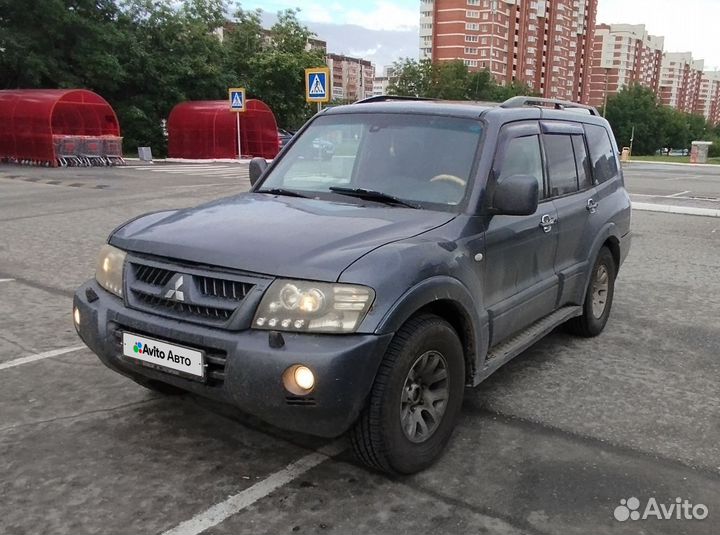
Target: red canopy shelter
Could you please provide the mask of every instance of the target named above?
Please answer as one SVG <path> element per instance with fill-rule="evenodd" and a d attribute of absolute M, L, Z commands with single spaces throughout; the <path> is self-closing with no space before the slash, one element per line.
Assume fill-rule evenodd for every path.
<path fill-rule="evenodd" d="M 237 144 L 237 132 L 235 112 L 231 112 L 227 100 L 217 101 L 188 101 L 176 105 L 171 112 L 168 121 L 168 156 L 176 158 L 199 159 L 234 159 L 238 157 Z M 247 99 L 245 112 L 240 113 L 240 122 L 242 155 L 274 158 L 279 150 L 277 127 L 274 115 L 268 106 L 260 100 Z"/>
<path fill-rule="evenodd" d="M 57 165 L 59 156 L 56 151 L 57 140 L 65 136 L 92 136 L 97 147 L 97 139 L 103 136 L 119 140 L 120 130 L 116 114 L 110 105 L 102 97 L 88 90 L 34 89 L 32 90 L 0 90 L 0 159 L 10 159 Z"/>

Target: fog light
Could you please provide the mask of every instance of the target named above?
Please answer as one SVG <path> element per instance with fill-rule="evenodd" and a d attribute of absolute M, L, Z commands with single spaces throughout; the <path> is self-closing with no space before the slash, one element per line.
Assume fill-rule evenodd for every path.
<path fill-rule="evenodd" d="M 313 388 L 315 380 L 314 375 L 310 369 L 304 366 L 299 366 L 295 369 L 294 376 L 296 382 L 299 387 L 305 390 L 309 390 Z"/>
<path fill-rule="evenodd" d="M 312 391 L 315 385 L 315 378 L 313 373 L 308 367 L 301 365 L 293 365 L 285 370 L 282 377 L 284 386 L 289 392 L 295 395 L 305 395 Z"/>
<path fill-rule="evenodd" d="M 81 319 L 79 309 L 76 307 L 74 307 L 73 312 L 73 317 L 76 328 L 80 326 Z"/>

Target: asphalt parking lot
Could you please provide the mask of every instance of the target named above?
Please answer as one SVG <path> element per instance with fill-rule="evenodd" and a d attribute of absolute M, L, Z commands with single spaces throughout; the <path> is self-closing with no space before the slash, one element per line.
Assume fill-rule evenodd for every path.
<path fill-rule="evenodd" d="M 70 319 L 73 289 L 93 275 L 96 254 L 112 228 L 143 212 L 186 206 L 248 189 L 247 167 L 240 164 L 155 164 L 106 169 L 50 169 L 0 165 L 0 533 L 394 533 L 717 533 L 720 505 L 720 218 L 638 211 L 633 214 L 633 248 L 617 282 L 614 309 L 606 331 L 596 339 L 577 339 L 557 331 L 510 363 L 476 389 L 467 391 L 461 421 L 445 456 L 429 470 L 408 478 L 389 478 L 356 465 L 343 438 L 330 442 L 279 431 L 223 406 L 193 396 L 161 397 L 106 369 L 78 339 Z M 663 166 L 635 163 L 626 168 L 626 180 L 634 202 L 720 209 L 720 168 Z M 615 520 L 613 511 L 630 497 L 672 505 L 677 498 L 707 507 L 705 520 Z"/>

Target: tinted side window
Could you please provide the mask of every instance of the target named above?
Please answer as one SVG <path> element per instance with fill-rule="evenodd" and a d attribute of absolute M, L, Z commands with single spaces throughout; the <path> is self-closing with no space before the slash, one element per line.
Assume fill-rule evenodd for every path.
<path fill-rule="evenodd" d="M 543 197 L 543 169 L 539 135 L 514 138 L 510 140 L 505 148 L 503 159 L 497 171 L 497 181 L 500 182 L 508 177 L 516 175 L 523 175 L 535 177 L 539 185 L 539 196 Z"/>
<path fill-rule="evenodd" d="M 581 191 L 589 188 L 592 186 L 592 181 L 590 167 L 590 162 L 583 136 L 579 135 L 573 135 L 572 139 L 578 173 L 578 178 L 579 188 Z"/>
<path fill-rule="evenodd" d="M 548 163 L 550 195 L 554 197 L 576 192 L 578 191 L 578 179 L 572 140 L 570 135 L 545 135 L 544 142 Z"/>
<path fill-rule="evenodd" d="M 618 172 L 616 159 L 608 133 L 604 127 L 586 124 L 585 127 L 592 165 L 593 175 L 598 184 L 604 182 L 617 175 Z"/>

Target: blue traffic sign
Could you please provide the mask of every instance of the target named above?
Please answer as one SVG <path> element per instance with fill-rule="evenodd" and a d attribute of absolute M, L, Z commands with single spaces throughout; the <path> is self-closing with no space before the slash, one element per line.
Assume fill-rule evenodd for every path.
<path fill-rule="evenodd" d="M 231 111 L 240 112 L 245 112 L 245 88 L 229 88 L 229 103 Z"/>
<path fill-rule="evenodd" d="M 330 84 L 330 72 L 328 67 L 314 68 L 306 69 L 305 73 L 306 93 L 306 101 L 312 103 L 322 103 L 330 101 L 332 92 Z"/>

